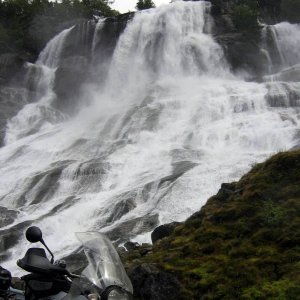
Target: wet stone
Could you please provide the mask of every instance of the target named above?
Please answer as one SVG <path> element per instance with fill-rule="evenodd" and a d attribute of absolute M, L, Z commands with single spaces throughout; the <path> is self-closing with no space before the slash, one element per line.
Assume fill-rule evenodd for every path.
<path fill-rule="evenodd" d="M 18 212 L 14 210 L 6 209 L 8 208 L 2 207 L 0 205 L 0 228 L 8 225 L 14 222 L 18 215 Z"/>
<path fill-rule="evenodd" d="M 153 244 L 159 240 L 161 240 L 161 239 L 169 236 L 174 232 L 175 228 L 181 224 L 183 224 L 179 222 L 174 222 L 170 223 L 161 225 L 154 229 L 154 230 L 151 235 L 151 239 Z"/>

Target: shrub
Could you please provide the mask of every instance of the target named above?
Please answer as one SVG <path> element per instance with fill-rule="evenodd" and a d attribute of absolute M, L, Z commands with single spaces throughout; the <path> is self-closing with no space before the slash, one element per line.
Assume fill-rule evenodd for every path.
<path fill-rule="evenodd" d="M 239 30 L 245 31 L 245 30 L 249 31 L 258 29 L 258 24 L 257 20 L 258 16 L 258 11 L 256 7 L 252 5 L 244 4 L 238 4 L 234 6 L 233 7 L 232 16 L 235 27 Z"/>
<path fill-rule="evenodd" d="M 151 8 L 154 8 L 155 6 L 154 2 L 151 0 L 139 0 L 136 5 L 136 9 L 139 10 L 143 10 Z"/>

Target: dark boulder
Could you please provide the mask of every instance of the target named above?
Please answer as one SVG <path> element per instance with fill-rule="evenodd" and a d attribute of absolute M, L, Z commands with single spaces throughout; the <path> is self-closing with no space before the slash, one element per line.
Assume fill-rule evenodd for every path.
<path fill-rule="evenodd" d="M 180 288 L 180 285 L 178 281 L 173 275 L 163 271 L 161 271 L 153 264 L 143 264 L 136 267 L 131 270 L 129 270 L 128 274 L 132 282 L 134 291 L 134 297 L 145 300 L 173 300 L 178 299 L 178 292 Z"/>
<path fill-rule="evenodd" d="M 182 223 L 178 222 L 174 222 L 170 223 L 159 226 L 152 232 L 151 237 L 152 243 L 154 243 L 159 240 L 166 237 L 170 236 L 174 231 L 175 228 Z"/>
<path fill-rule="evenodd" d="M 135 242 L 127 241 L 129 242 L 124 243 L 124 246 L 127 251 L 135 250 L 139 248 L 140 247 L 139 243 Z"/>
<path fill-rule="evenodd" d="M 237 188 L 236 183 L 234 182 L 232 183 L 222 183 L 220 188 L 216 196 L 217 196 L 218 200 L 222 201 L 228 201 L 230 198 L 230 196 L 240 193 L 243 191 L 241 188 Z"/>

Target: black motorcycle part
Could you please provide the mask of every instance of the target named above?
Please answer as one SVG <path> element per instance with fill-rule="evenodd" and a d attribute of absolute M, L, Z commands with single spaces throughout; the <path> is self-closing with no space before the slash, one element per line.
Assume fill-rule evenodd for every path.
<path fill-rule="evenodd" d="M 27 240 L 32 243 L 41 242 L 43 240 L 42 237 L 42 233 L 39 227 L 35 226 L 30 226 L 26 231 L 25 235 Z"/>
<path fill-rule="evenodd" d="M 54 261 L 54 256 L 52 252 L 48 247 L 44 241 L 42 237 L 42 232 L 39 227 L 35 226 L 30 226 L 26 231 L 25 235 L 27 240 L 32 243 L 41 242 L 45 247 L 47 249 L 51 256 L 51 263 L 55 262 Z"/>
<path fill-rule="evenodd" d="M 59 292 L 63 292 L 68 293 L 69 289 L 70 291 L 71 284 L 66 278 L 62 276 L 52 277 L 47 276 L 38 274 L 29 274 L 22 277 L 25 283 L 25 300 L 36 300 L 54 295 L 58 294 Z"/>
<path fill-rule="evenodd" d="M 11 284 L 11 280 L 12 278 L 11 273 L 7 270 L 1 267 L 0 268 L 0 295 L 5 295 L 7 292 Z"/>
<path fill-rule="evenodd" d="M 35 273 L 47 275 L 59 274 L 60 275 L 69 275 L 69 272 L 64 268 L 51 264 L 47 257 L 46 256 L 45 250 L 42 248 L 29 248 L 26 253 L 25 256 L 17 261 L 17 265 L 26 271 L 33 273 Z"/>
<path fill-rule="evenodd" d="M 128 292 L 121 288 L 122 287 L 112 285 L 112 286 L 107 287 L 101 294 L 100 296 L 101 300 L 108 300 L 111 292 L 115 290 L 116 291 L 117 291 L 123 295 L 124 295 L 124 300 L 132 300 L 132 297 Z"/>

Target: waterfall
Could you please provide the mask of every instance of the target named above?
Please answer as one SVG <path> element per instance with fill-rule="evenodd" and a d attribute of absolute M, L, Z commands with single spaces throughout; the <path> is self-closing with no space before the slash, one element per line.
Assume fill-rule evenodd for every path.
<path fill-rule="evenodd" d="M 71 28 L 64 30 L 51 40 L 40 54 L 37 60 L 36 64 L 27 64 L 28 71 L 25 81 L 27 85 L 32 84 L 36 92 L 40 99 L 37 103 L 31 103 L 27 105 L 14 117 L 8 122 L 5 139 L 5 143 L 8 144 L 13 142 L 25 136 L 30 133 L 36 132 L 40 129 L 48 127 L 53 123 L 63 120 L 63 115 L 51 107 L 51 103 L 55 97 L 55 93 L 53 90 L 53 85 L 56 69 L 58 66 L 60 61 L 65 39 L 73 28 L 72 26 Z M 32 102 L 34 99 L 28 99 L 27 102 Z"/>
<path fill-rule="evenodd" d="M 212 21 L 208 13 L 211 3 L 205 2 L 200 5 L 174 5 L 173 11 L 169 14 L 169 7 L 165 6 L 157 10 L 149 10 L 145 12 L 137 14 L 133 23 L 128 26 L 126 33 L 120 39 L 117 48 L 114 53 L 112 64 L 110 69 L 109 78 L 107 89 L 120 95 L 124 91 L 126 95 L 129 89 L 134 93 L 138 95 L 147 87 L 149 82 L 164 80 L 171 76 L 174 81 L 174 77 L 210 75 L 219 77 L 221 74 L 228 73 L 227 68 L 222 49 L 204 30 L 208 27 Z"/>
<path fill-rule="evenodd" d="M 92 52 L 92 57 L 94 58 L 96 54 L 96 48 L 97 44 L 101 42 L 101 40 L 102 30 L 105 24 L 105 18 L 100 18 L 97 23 L 95 27 L 95 31 L 93 37 L 91 50 Z"/>
<path fill-rule="evenodd" d="M 271 69 L 273 66 L 273 72 L 279 71 L 283 69 L 291 67 L 300 63 L 300 24 L 291 24 L 287 22 L 284 22 L 273 25 L 269 25 L 264 27 L 262 31 L 262 35 L 263 47 L 267 52 L 270 59 Z"/>
<path fill-rule="evenodd" d="M 10 142 L 0 150 L 0 205 L 16 211 L 17 215 L 13 222 L 1 228 L 3 232 L 19 232 L 7 251 L 5 266 L 10 267 L 25 252 L 26 242 L 21 236 L 25 227 L 32 223 L 42 228 L 47 242 L 59 257 L 66 255 L 76 248 L 75 231 L 100 230 L 119 244 L 131 238 L 140 241 L 148 240 L 150 231 L 160 223 L 184 220 L 204 205 L 207 199 L 219 190 L 221 183 L 237 180 L 256 163 L 264 160 L 277 151 L 290 149 L 296 145 L 299 132 L 299 92 L 295 87 L 294 101 L 280 101 L 289 95 L 283 86 L 273 86 L 268 83 L 247 82 L 231 74 L 222 49 L 209 33 L 213 22 L 209 14 L 210 4 L 206 2 L 176 2 L 169 5 L 137 13 L 121 35 L 114 51 L 105 82 L 93 78 L 93 84 L 83 87 L 83 92 L 91 105 L 82 108 L 76 117 L 48 126 L 37 126 L 34 133 L 18 138 L 10 138 Z M 59 63 L 59 50 L 63 42 L 56 37 L 57 47 L 47 46 L 41 55 L 43 64 L 51 62 L 51 68 Z M 16 136 L 16 131 L 31 128 L 31 123 L 18 121 L 21 125 L 13 130 L 10 124 L 7 132 L 8 136 Z M 21 114 L 27 119 L 35 118 L 34 112 L 26 107 Z M 37 104 L 44 103 L 47 91 Z M 21 119 L 19 114 L 12 122 Z M 50 53 L 43 53 L 48 47 Z M 278 92 L 284 96 L 278 98 Z"/>
<path fill-rule="evenodd" d="M 37 62 L 38 65 L 42 65 L 48 67 L 52 69 L 56 68 L 59 64 L 64 44 L 66 38 L 70 32 L 74 27 L 75 26 L 72 27 L 64 30 L 52 39 L 46 46 L 39 56 Z"/>
<path fill-rule="evenodd" d="M 283 67 L 289 67 L 300 63 L 300 24 L 292 24 L 285 22 L 278 24 L 274 25 L 274 29 L 276 33 L 275 38 L 276 36 L 276 41 L 282 62 Z"/>

